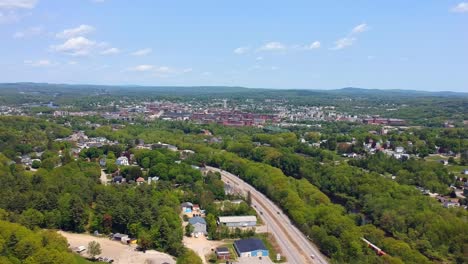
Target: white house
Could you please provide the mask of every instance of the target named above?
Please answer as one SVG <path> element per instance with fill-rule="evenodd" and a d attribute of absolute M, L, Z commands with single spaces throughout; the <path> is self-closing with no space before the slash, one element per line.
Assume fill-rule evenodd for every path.
<path fill-rule="evenodd" d="M 116 164 L 120 166 L 128 166 L 129 164 L 128 158 L 124 156 L 121 156 L 123 157 L 119 157 L 116 161 Z"/>

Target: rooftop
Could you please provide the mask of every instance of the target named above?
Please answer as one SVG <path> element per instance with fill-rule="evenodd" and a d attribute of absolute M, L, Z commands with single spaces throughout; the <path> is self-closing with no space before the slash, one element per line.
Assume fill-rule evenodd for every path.
<path fill-rule="evenodd" d="M 198 217 L 189 218 L 191 219 L 188 220 L 190 224 L 194 225 L 198 223 L 206 225 L 206 222 L 204 218 L 200 217 L 196 216 Z"/>
<path fill-rule="evenodd" d="M 245 239 L 234 241 L 234 244 L 240 253 L 253 251 L 258 250 L 267 250 L 266 246 L 264 244 L 260 239 L 254 238 L 248 238 L 250 239 Z"/>
<path fill-rule="evenodd" d="M 257 220 L 256 216 L 223 216 L 219 217 L 219 222 L 224 223 L 242 222 L 256 222 Z"/>

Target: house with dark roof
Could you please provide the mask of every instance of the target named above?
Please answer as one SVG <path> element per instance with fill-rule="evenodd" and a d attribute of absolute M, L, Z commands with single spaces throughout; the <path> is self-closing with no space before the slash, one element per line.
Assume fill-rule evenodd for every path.
<path fill-rule="evenodd" d="M 245 239 L 234 241 L 234 247 L 239 257 L 248 257 L 267 256 L 269 255 L 269 251 L 261 240 L 256 238 L 247 238 L 249 239 Z"/>
<path fill-rule="evenodd" d="M 192 234 L 193 236 L 197 237 L 200 235 L 207 235 L 207 233 L 206 222 L 204 218 L 196 216 L 196 217 L 191 218 L 188 220 L 190 225 L 191 224 L 194 228 L 194 230 Z"/>

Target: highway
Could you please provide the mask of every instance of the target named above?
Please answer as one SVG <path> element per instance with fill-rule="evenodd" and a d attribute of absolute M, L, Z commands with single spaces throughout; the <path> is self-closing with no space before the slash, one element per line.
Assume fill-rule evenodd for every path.
<path fill-rule="evenodd" d="M 267 226 L 268 232 L 272 233 L 281 248 L 282 253 L 287 258 L 287 263 L 296 264 L 310 263 L 311 264 L 327 264 L 328 260 L 323 256 L 315 245 L 311 243 L 309 239 L 293 225 L 287 216 L 283 214 L 281 209 L 264 195 L 235 175 L 223 170 L 216 168 L 207 166 L 207 169 L 216 172 L 220 172 L 223 181 L 240 191 L 245 195 L 250 191 L 252 200 L 252 205 Z"/>

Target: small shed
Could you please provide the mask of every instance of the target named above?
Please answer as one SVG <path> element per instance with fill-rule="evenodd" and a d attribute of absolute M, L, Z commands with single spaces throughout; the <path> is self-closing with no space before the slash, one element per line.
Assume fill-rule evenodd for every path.
<path fill-rule="evenodd" d="M 217 247 L 215 251 L 217 258 L 218 259 L 227 260 L 231 258 L 230 252 L 228 248 L 226 247 Z"/>

